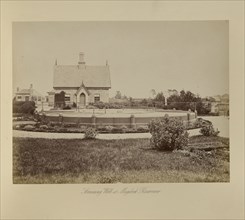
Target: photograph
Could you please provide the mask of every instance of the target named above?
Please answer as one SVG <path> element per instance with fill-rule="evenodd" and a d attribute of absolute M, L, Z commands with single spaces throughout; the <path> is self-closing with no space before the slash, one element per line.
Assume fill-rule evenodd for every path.
<path fill-rule="evenodd" d="M 12 155 L 12 184 L 90 184 L 173 183 L 208 183 L 213 182 L 230 183 L 229 90 L 229 20 L 143 21 L 97 21 L 17 21 L 12 23 L 12 134 L 13 138 Z"/>

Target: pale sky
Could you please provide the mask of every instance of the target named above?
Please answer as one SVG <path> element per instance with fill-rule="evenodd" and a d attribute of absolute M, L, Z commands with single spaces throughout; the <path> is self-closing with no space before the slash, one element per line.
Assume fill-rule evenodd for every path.
<path fill-rule="evenodd" d="M 228 21 L 131 21 L 121 22 L 116 21 L 112 22 L 17 22 L 13 24 L 13 89 L 19 88 L 28 88 L 31 83 L 36 90 L 45 95 L 53 88 L 53 68 L 56 58 L 59 65 L 77 65 L 79 52 L 84 52 L 86 65 L 105 65 L 107 59 L 110 66 L 112 88 L 109 93 L 112 98 L 118 90 L 123 94 L 137 98 L 149 98 L 150 90 L 154 89 L 158 92 L 173 89 L 180 91 L 182 89 L 189 90 L 203 97 L 229 93 L 229 31 Z"/>

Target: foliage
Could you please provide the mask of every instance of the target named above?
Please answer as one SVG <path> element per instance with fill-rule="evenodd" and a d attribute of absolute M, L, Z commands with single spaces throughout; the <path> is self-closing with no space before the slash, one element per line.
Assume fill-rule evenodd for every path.
<path fill-rule="evenodd" d="M 182 121 L 179 120 L 174 118 L 171 118 L 166 115 L 163 119 L 157 120 L 152 120 L 149 124 L 150 133 L 152 134 L 151 141 L 153 147 L 159 150 L 173 151 L 173 150 L 177 149 L 181 149 L 187 146 L 188 144 L 188 134 Z"/>
<path fill-rule="evenodd" d="M 33 115 L 36 108 L 35 103 L 34 101 L 13 101 L 13 113 L 16 113 L 29 114 Z"/>
<path fill-rule="evenodd" d="M 74 102 L 73 101 L 72 107 L 75 108 L 77 107 L 77 104 Z"/>
<path fill-rule="evenodd" d="M 40 129 L 47 129 L 50 128 L 46 125 L 40 125 Z"/>
<path fill-rule="evenodd" d="M 97 133 L 96 129 L 91 127 L 87 127 L 85 131 L 84 132 L 84 139 L 95 139 L 98 133 Z"/>
<path fill-rule="evenodd" d="M 70 110 L 72 108 L 68 105 L 67 105 L 63 107 L 63 110 Z"/>
<path fill-rule="evenodd" d="M 163 92 L 159 92 L 161 93 L 157 93 L 154 99 L 155 101 L 164 102 L 165 100 L 165 96 L 164 98 Z"/>
<path fill-rule="evenodd" d="M 172 95 L 168 98 L 168 104 L 170 108 L 175 108 L 179 110 L 187 110 L 191 109 L 192 111 L 197 110 L 198 114 L 206 115 L 207 114 L 211 111 L 211 107 L 210 100 L 206 98 L 207 99 L 203 99 L 193 93 L 189 91 L 187 91 L 181 90 L 179 94 L 176 94 L 176 93 Z"/>
<path fill-rule="evenodd" d="M 23 129 L 27 131 L 32 131 L 36 128 L 32 125 L 25 125 Z"/>
<path fill-rule="evenodd" d="M 121 99 L 122 97 L 121 92 L 120 91 L 116 91 L 115 99 L 116 98 L 117 99 Z"/>
<path fill-rule="evenodd" d="M 113 126 L 107 125 L 109 126 L 105 126 L 105 129 L 110 132 L 115 128 Z"/>
<path fill-rule="evenodd" d="M 205 136 L 216 136 L 220 133 L 219 132 L 217 129 L 215 132 L 213 125 L 211 124 L 207 125 L 209 124 L 205 125 L 200 129 L 200 133 Z"/>
<path fill-rule="evenodd" d="M 138 132 L 149 132 L 149 130 L 148 126 L 139 126 L 137 129 Z"/>
<path fill-rule="evenodd" d="M 128 131 L 128 127 L 124 125 L 120 126 L 120 128 L 123 134 L 124 133 L 127 131 Z"/>

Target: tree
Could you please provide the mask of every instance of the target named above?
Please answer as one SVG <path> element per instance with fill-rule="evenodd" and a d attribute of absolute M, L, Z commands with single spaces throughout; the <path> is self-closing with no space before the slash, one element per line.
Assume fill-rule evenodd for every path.
<path fill-rule="evenodd" d="M 156 93 L 155 89 L 151 89 L 150 92 L 150 94 L 151 98 L 155 98 L 156 94 Z"/>
<path fill-rule="evenodd" d="M 158 92 L 154 99 L 156 101 L 160 102 L 164 102 L 165 100 L 165 98 L 163 92 L 160 92 L 159 94 Z"/>
<path fill-rule="evenodd" d="M 116 91 L 115 99 L 116 98 L 117 99 L 121 99 L 122 97 L 121 92 L 120 91 Z"/>

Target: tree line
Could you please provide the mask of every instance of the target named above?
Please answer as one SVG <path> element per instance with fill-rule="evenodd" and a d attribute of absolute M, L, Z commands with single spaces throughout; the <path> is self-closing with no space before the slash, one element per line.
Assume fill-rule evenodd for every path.
<path fill-rule="evenodd" d="M 179 92 L 176 90 L 169 90 L 168 96 L 167 96 L 163 94 L 165 93 L 161 92 L 156 93 L 155 90 L 151 90 L 152 97 L 150 98 L 145 98 L 140 101 L 136 101 L 131 97 L 122 96 L 120 92 L 121 91 L 117 91 L 115 98 L 118 99 L 123 99 L 128 101 L 131 105 L 132 106 L 142 105 L 143 106 L 161 108 L 165 109 L 188 110 L 197 111 L 199 115 L 200 114 L 208 114 L 211 110 L 211 104 L 212 98 L 202 98 L 199 96 L 189 91 L 182 90 Z"/>

